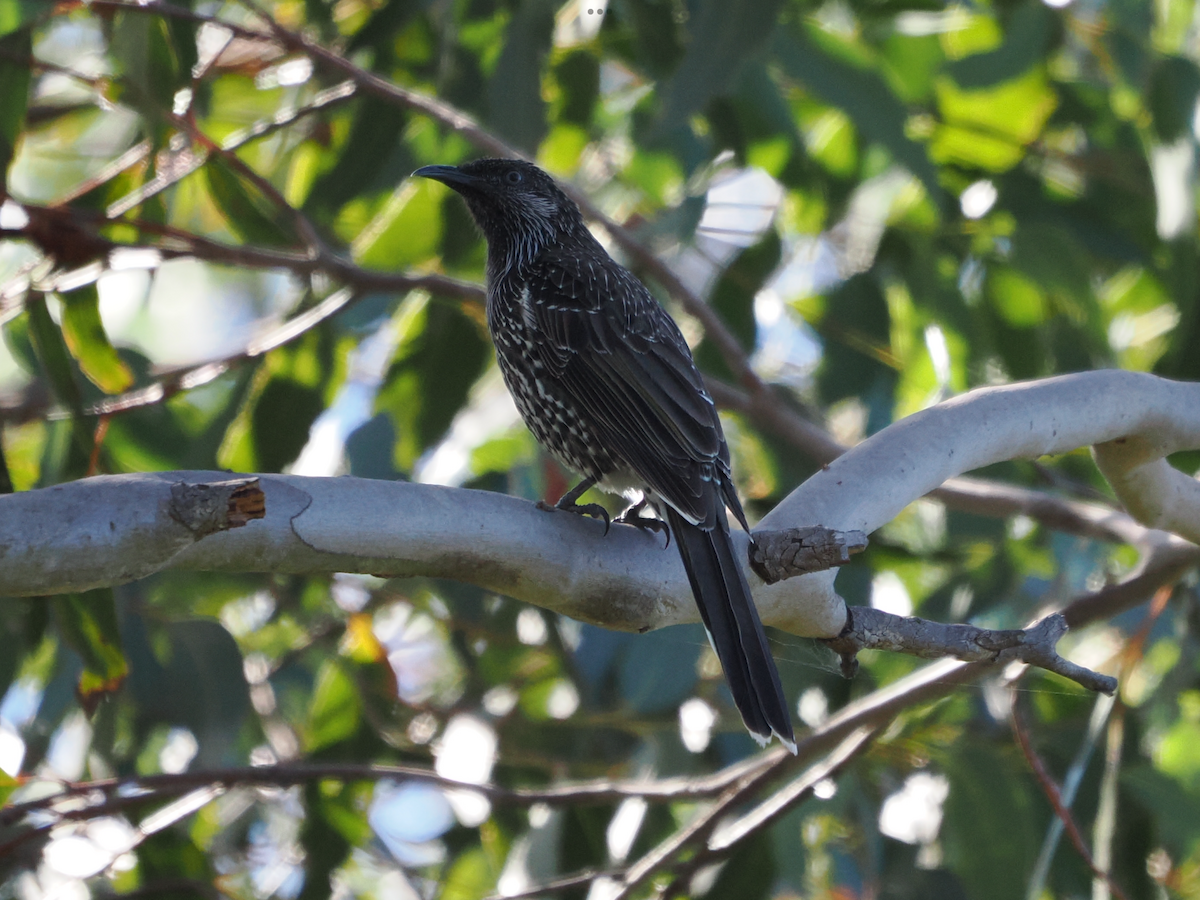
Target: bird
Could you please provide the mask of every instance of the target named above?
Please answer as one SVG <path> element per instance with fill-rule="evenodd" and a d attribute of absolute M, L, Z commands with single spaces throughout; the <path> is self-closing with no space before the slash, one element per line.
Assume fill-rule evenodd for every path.
<path fill-rule="evenodd" d="M 679 327 L 638 277 L 614 260 L 590 231 L 576 203 L 541 168 L 521 159 L 483 158 L 458 166 L 430 164 L 412 174 L 441 182 L 461 196 L 486 241 L 486 316 L 501 373 L 524 421 L 540 444 L 562 465 L 583 477 L 554 507 L 604 518 L 607 534 L 608 514 L 601 505 L 576 503 L 591 487 L 639 499 L 618 520 L 648 529 L 670 528 L 666 540 L 674 538 L 703 622 L 745 726 L 761 746 L 775 736 L 794 753 L 795 743 L 788 703 L 733 540 L 727 508 L 746 532 L 750 530 L 733 482 L 729 450 L 716 409 Z M 649 503 L 667 522 L 640 514 Z"/>

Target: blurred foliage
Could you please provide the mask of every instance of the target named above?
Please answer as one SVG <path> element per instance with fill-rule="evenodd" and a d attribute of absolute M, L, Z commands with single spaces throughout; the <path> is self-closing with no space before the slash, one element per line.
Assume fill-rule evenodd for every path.
<path fill-rule="evenodd" d="M 586 192 L 698 285 L 784 401 L 850 442 L 943 398 L 980 385 L 1108 366 L 1200 379 L 1200 251 L 1195 203 L 1200 48 L 1194 2 L 994 0 L 963 7 L 919 0 L 579 0 L 563 6 L 545 0 L 278 0 L 264 4 L 279 22 L 405 89 L 449 103 Z M 364 273 L 437 272 L 482 283 L 485 248 L 457 198 L 435 183 L 406 180 L 414 167 L 475 157 L 470 132 L 373 92 L 328 94 L 347 74 L 260 36 L 215 28 L 205 17 L 256 28 L 251 4 L 181 0 L 172 9 L 0 0 L 0 166 L 7 198 L 68 212 L 21 223 L 10 206 L 0 213 L 0 491 L 37 489 L 100 472 L 223 468 L 433 480 L 541 499 L 568 484 L 515 418 L 495 368 L 477 300 L 361 289 L 352 305 L 265 354 L 241 353 L 279 322 L 309 312 L 338 285 L 301 274 L 308 228 Z M 109 591 L 2 603 L 0 630 L 0 800 L 30 800 L 56 779 L 99 779 L 278 761 L 437 765 L 440 774 L 516 787 L 595 777 L 698 776 L 754 753 L 698 626 L 633 636 L 579 625 L 454 582 L 168 573 Z M 0 819 L 0 897 L 75 896 L 72 880 L 104 895 L 477 898 L 636 858 L 689 820 L 692 803 L 520 809 L 442 793 L 418 781 L 364 782 L 327 778 L 288 788 L 236 787 L 186 799 L 154 821 L 135 802 L 44 835 Z M 701 869 L 685 890 L 714 898 L 1024 897 L 1054 814 L 1010 735 L 1001 689 L 990 683 L 908 711 L 826 789 L 738 846 L 723 868 Z M 1030 674 L 1019 692 L 1035 747 L 1057 779 L 1081 770 L 1076 819 L 1110 828 L 1114 878 L 1130 897 L 1200 897 L 1200 609 L 1193 572 L 1155 617 L 1139 609 L 1071 638 L 1089 660 L 1120 659 L 1123 690 L 1109 727 L 1088 732 L 1093 699 L 1055 677 Z M 929 617 L 1005 628 L 1132 571 L 1137 555 L 1019 518 L 1004 523 L 919 502 L 882 530 L 837 582 L 851 604 L 883 595 Z M 808 726 L 919 666 L 915 659 L 866 652 L 858 679 L 846 683 L 822 646 L 781 634 L 772 637 L 785 689 Z M 817 467 L 814 461 L 744 416 L 726 418 L 735 468 L 752 512 L 761 516 Z M 995 466 L 987 476 L 1085 497 L 1106 489 L 1085 454 Z M 202 386 L 99 419 L 94 405 L 212 360 L 234 361 Z M 182 248 L 193 234 L 218 243 L 211 262 L 104 256 L 95 241 Z M 1092 874 L 1064 841 L 1048 868 L 1040 898 L 1085 896 Z M 730 377 L 719 351 L 685 318 L 701 366 L 716 379 Z M 942 800 L 912 794 L 900 826 L 886 825 L 893 802 L 929 782 L 949 787 Z M 237 248 L 294 253 L 254 269 Z"/>

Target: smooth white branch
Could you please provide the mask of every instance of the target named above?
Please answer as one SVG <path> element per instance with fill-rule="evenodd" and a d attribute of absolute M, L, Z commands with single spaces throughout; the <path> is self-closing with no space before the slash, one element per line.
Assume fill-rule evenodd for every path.
<path fill-rule="evenodd" d="M 449 578 L 473 584 L 585 621 L 611 628 L 641 631 L 700 619 L 675 548 L 666 549 L 663 538 L 631 526 L 614 525 L 605 537 L 603 524 L 568 512 L 538 510 L 533 503 L 501 494 L 403 482 L 276 475 L 256 476 L 265 498 L 265 515 L 242 527 L 202 536 L 182 524 L 172 505 L 181 493 L 179 485 L 224 482 L 240 477 L 218 472 L 164 472 L 90 478 L 40 490 L 0 496 L 0 595 L 27 596 L 61 593 L 123 583 L 163 569 L 310 574 L 345 572 Z M 837 634 L 844 623 L 844 606 L 832 591 L 824 607 L 806 599 L 799 618 L 787 583 L 767 587 L 750 571 L 764 620 L 799 633 Z M 745 549 L 746 536 L 736 538 Z"/>
<path fill-rule="evenodd" d="M 171 514 L 172 484 L 229 481 L 227 473 L 195 472 L 108 476 L 0 497 L 0 595 L 40 595 L 117 584 L 166 568 L 280 573 L 363 572 L 389 576 L 434 576 L 469 582 L 581 620 L 624 630 L 644 630 L 698 619 L 678 554 L 663 549 L 662 539 L 632 527 L 614 527 L 606 538 L 601 524 L 566 513 L 543 513 L 530 503 L 498 494 L 407 483 L 262 475 L 266 517 L 201 539 Z M 1194 480 L 1164 463 L 1167 453 L 1200 446 L 1200 386 L 1134 373 L 1103 370 L 972 392 L 895 423 L 840 457 L 790 494 L 759 526 L 765 530 L 783 530 L 818 524 L 838 531 L 868 533 L 952 476 L 998 461 L 1041 456 L 1099 444 L 1097 459 L 1132 513 L 1148 524 L 1200 540 L 1200 492 Z M 833 589 L 834 571 L 803 575 L 771 585 L 747 571 L 764 622 L 801 636 L 836 638 L 846 622 L 845 604 Z M 1123 528 L 1132 542 L 1150 543 L 1155 533 L 1129 524 Z M 1124 517 L 1097 507 L 1097 515 Z"/>
<path fill-rule="evenodd" d="M 1095 504 L 1094 514 L 1131 542 L 1145 545 L 1168 538 L 1149 529 L 1168 530 L 1200 543 L 1200 487 L 1194 479 L 1168 465 L 1165 456 L 1182 450 L 1200 448 L 1200 385 L 1120 370 L 1101 370 L 972 391 L 895 422 L 842 455 L 798 487 L 761 521 L 759 527 L 773 529 L 816 522 L 834 530 L 871 532 L 896 516 L 905 506 L 957 475 L 1002 461 L 1066 453 L 1088 445 L 1096 448 L 1098 463 L 1129 512 L 1148 528 L 1140 528 L 1118 513 Z M 806 574 L 786 583 L 804 582 L 799 595 L 822 595 L 816 584 L 833 582 L 835 571 Z"/>

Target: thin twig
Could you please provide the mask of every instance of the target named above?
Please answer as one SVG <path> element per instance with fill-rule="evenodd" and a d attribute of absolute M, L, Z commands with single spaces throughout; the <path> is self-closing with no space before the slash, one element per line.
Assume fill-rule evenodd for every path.
<path fill-rule="evenodd" d="M 1065 805 L 1058 787 L 1049 773 L 1044 763 L 1032 747 L 1020 715 L 1018 702 L 1013 702 L 1011 710 L 1011 726 L 1018 745 L 1056 814 L 1063 823 L 1067 836 L 1079 855 L 1095 876 L 1104 880 L 1115 895 L 1121 900 L 1128 900 L 1125 894 L 1108 873 L 1098 868 L 1070 811 Z"/>
<path fill-rule="evenodd" d="M 705 778 L 669 778 L 654 780 L 606 780 L 570 782 L 546 788 L 508 788 L 495 785 L 474 785 L 441 776 L 426 767 L 403 765 L 281 763 L 277 765 L 237 767 L 63 784 L 63 790 L 57 794 L 7 806 L 0 811 L 0 824 L 12 824 L 31 812 L 54 809 L 65 801 L 94 795 L 106 803 L 115 799 L 152 802 L 184 794 L 199 787 L 263 785 L 285 787 L 328 779 L 345 781 L 416 780 L 455 790 L 467 789 L 483 794 L 494 803 L 518 806 L 541 804 L 560 806 L 607 803 L 636 796 L 653 803 L 710 798 L 728 789 L 729 785 L 761 770 L 767 763 L 761 756 L 743 760 Z M 88 818 L 100 807 L 84 805 Z"/>
<path fill-rule="evenodd" d="M 728 814 L 766 788 L 785 772 L 798 768 L 796 760 L 809 759 L 816 755 L 801 741 L 795 759 L 784 754 L 770 767 L 735 784 L 717 799 L 715 804 L 697 815 L 685 826 L 667 838 L 629 867 L 613 900 L 625 900 L 689 846 L 701 845 L 707 861 L 727 854 L 742 840 L 779 817 L 807 797 L 818 783 L 831 777 L 867 746 L 875 731 L 871 728 L 864 727 L 853 730 L 822 760 L 806 769 L 800 776 L 719 833 L 714 833 Z"/>
<path fill-rule="evenodd" d="M 1075 681 L 1090 690 L 1112 695 L 1117 686 L 1116 678 L 1099 674 L 1063 658 L 1056 652 L 1057 642 L 1068 629 L 1065 618 L 1060 614 L 1052 614 L 1025 629 L 993 630 L 962 623 L 940 623 L 916 617 L 903 617 L 870 607 L 848 607 L 846 627 L 838 637 L 822 641 L 841 656 L 843 672 L 850 678 L 857 668 L 857 654 L 864 649 L 880 649 L 928 658 L 954 657 L 963 660 L 988 662 L 996 664 L 1018 661 L 1037 666 Z"/>
<path fill-rule="evenodd" d="M 514 893 L 494 894 L 488 896 L 485 900 L 530 900 L 563 890 L 588 885 L 600 878 L 619 879 L 625 874 L 626 868 L 604 870 L 586 870 L 534 886 Z"/>

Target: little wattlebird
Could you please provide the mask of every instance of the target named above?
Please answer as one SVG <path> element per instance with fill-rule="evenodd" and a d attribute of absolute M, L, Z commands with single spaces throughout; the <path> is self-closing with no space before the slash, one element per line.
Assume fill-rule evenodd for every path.
<path fill-rule="evenodd" d="M 587 228 L 577 206 L 544 171 L 523 160 L 483 159 L 460 166 L 425 166 L 413 174 L 442 182 L 461 195 L 487 241 L 487 318 L 502 374 L 524 420 L 539 442 L 560 462 L 584 477 L 556 506 L 608 519 L 603 507 L 575 502 L 591 486 L 618 493 L 640 492 L 642 499 L 621 519 L 644 528 L 662 528 L 662 522 L 638 515 L 646 501 L 664 514 L 683 561 L 698 607 L 738 708 L 750 733 L 763 744 L 774 734 L 794 752 L 795 746 L 789 710 L 769 646 L 731 537 L 726 508 L 749 530 L 731 477 L 729 452 L 716 410 L 678 326 L 637 278 L 612 259 Z"/>

